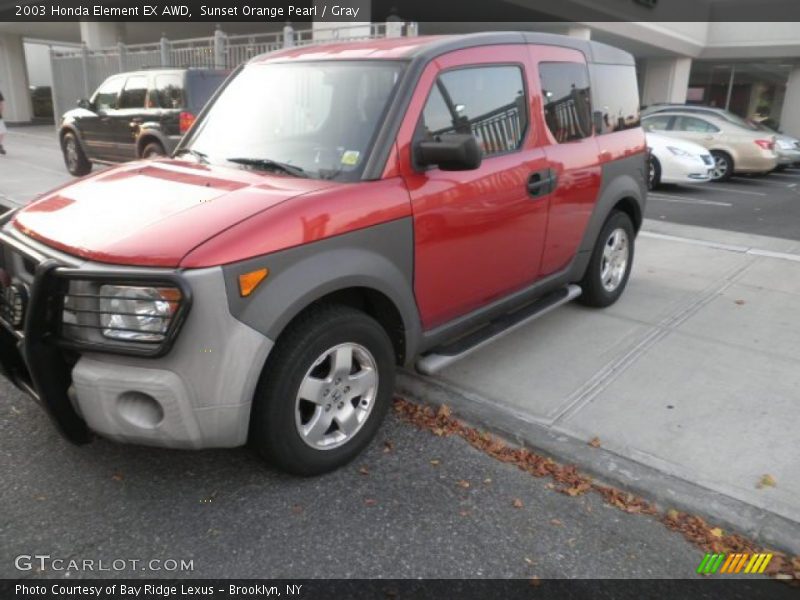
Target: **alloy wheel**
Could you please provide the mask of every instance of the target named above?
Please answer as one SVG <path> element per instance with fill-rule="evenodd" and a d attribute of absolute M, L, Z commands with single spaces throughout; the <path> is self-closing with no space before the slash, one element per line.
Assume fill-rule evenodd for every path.
<path fill-rule="evenodd" d="M 601 281 L 604 289 L 610 293 L 614 292 L 619 286 L 624 278 L 628 264 L 630 252 L 628 236 L 625 230 L 620 227 L 612 231 L 605 244 L 601 264 Z"/>
<path fill-rule="evenodd" d="M 719 155 L 714 157 L 714 167 L 712 170 L 712 179 L 721 179 L 727 174 L 728 170 L 728 163 L 724 156 Z"/>
<path fill-rule="evenodd" d="M 354 343 L 344 343 L 328 349 L 315 361 L 302 380 L 295 402 L 295 423 L 301 439 L 308 445 L 317 450 L 330 450 L 341 446 L 351 440 L 361 429 L 366 422 L 375 404 L 378 387 L 378 371 L 376 359 L 365 347 Z"/>

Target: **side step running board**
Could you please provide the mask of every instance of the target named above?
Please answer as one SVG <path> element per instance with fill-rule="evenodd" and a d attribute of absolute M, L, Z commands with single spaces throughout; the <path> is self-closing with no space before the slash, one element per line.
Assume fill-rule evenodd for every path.
<path fill-rule="evenodd" d="M 444 368 L 502 337 L 520 327 L 562 305 L 571 301 L 579 296 L 583 290 L 577 285 L 571 284 L 562 289 L 547 295 L 524 307 L 512 313 L 508 313 L 499 317 L 480 329 L 458 339 L 453 342 L 437 348 L 419 358 L 416 363 L 417 370 L 426 375 L 432 375 Z"/>

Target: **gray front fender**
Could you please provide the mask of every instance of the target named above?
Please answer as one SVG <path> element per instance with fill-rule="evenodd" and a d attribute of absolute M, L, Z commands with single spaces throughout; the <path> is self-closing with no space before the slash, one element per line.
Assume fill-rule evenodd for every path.
<path fill-rule="evenodd" d="M 398 310 L 404 324 L 406 356 L 408 360 L 417 352 L 420 336 L 420 321 L 413 292 L 413 221 L 409 217 L 251 259 L 223 267 L 230 310 L 233 316 L 275 341 L 288 323 L 305 308 L 326 295 L 350 288 L 365 288 L 379 292 L 388 298 Z M 266 267 L 270 271 L 267 278 L 250 297 L 241 297 L 238 285 L 238 275 Z"/>

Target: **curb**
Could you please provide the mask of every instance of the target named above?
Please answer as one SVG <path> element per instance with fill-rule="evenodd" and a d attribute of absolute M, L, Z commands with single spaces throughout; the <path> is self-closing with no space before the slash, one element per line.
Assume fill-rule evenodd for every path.
<path fill-rule="evenodd" d="M 606 483 L 640 496 L 652 502 L 661 510 L 675 509 L 700 516 L 717 525 L 743 534 L 764 545 L 796 555 L 800 554 L 800 524 L 787 518 L 642 464 L 602 448 L 592 448 L 583 440 L 551 430 L 522 413 L 498 405 L 477 394 L 460 389 L 443 382 L 422 377 L 405 369 L 398 372 L 396 388 L 398 393 L 418 402 L 437 406 L 446 404 L 453 409 L 456 417 L 508 440 L 564 463 L 573 463 L 587 474 Z"/>

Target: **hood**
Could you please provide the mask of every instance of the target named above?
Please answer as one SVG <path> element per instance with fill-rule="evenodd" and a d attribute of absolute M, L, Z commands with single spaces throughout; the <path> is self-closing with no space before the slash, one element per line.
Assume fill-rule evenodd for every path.
<path fill-rule="evenodd" d="M 699 156 L 709 154 L 708 149 L 696 143 L 674 137 L 647 132 L 646 139 L 648 146 L 654 149 L 663 150 L 670 146 L 676 148 L 693 155 Z"/>
<path fill-rule="evenodd" d="M 32 238 L 68 254 L 89 260 L 123 265 L 176 267 L 192 249 L 243 220 L 292 198 L 336 185 L 332 182 L 275 175 L 235 168 L 219 167 L 166 159 L 158 161 L 132 163 L 114 168 L 57 189 L 18 212 L 13 219 L 13 226 Z"/>

